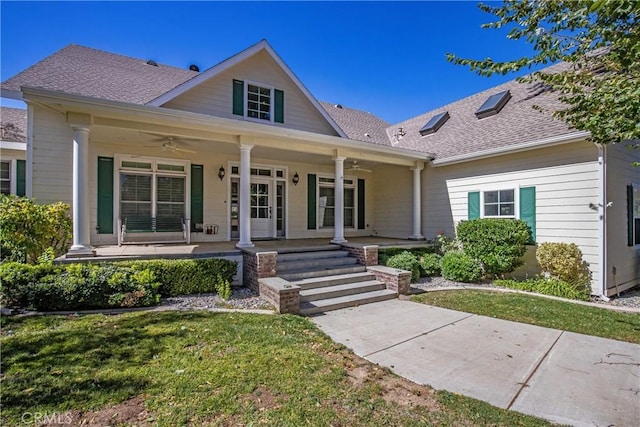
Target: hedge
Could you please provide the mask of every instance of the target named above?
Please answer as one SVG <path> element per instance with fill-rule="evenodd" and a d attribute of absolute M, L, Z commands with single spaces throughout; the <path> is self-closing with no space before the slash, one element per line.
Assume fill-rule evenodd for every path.
<path fill-rule="evenodd" d="M 3 306 L 34 309 L 43 311 L 146 306 L 157 305 L 162 297 L 199 293 L 217 293 L 226 300 L 230 295 L 230 284 L 237 268 L 237 262 L 220 259 L 198 259 L 196 260 L 166 260 L 132 261 L 111 263 L 54 265 L 50 264 L 30 265 L 13 262 L 0 264 L 0 302 Z"/>

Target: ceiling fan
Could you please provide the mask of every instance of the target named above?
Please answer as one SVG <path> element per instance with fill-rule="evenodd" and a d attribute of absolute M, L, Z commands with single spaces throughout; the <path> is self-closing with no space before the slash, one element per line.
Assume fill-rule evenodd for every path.
<path fill-rule="evenodd" d="M 351 167 L 347 169 L 350 171 L 358 172 L 365 172 L 369 173 L 374 172 L 370 169 L 363 168 L 359 165 L 357 160 L 353 160 L 353 163 Z"/>
<path fill-rule="evenodd" d="M 179 152 L 195 154 L 196 151 L 189 149 L 180 147 L 176 142 L 176 138 L 172 136 L 164 136 L 156 141 L 161 142 L 160 148 L 164 151 L 172 152 Z M 148 145 L 144 147 L 159 147 L 156 145 Z"/>

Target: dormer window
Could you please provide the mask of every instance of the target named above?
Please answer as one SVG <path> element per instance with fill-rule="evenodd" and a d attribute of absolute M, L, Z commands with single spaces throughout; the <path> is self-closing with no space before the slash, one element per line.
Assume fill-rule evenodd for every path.
<path fill-rule="evenodd" d="M 257 83 L 238 80 L 233 79 L 233 114 L 243 116 L 247 118 L 263 121 L 280 123 L 284 123 L 284 92 L 278 89 Z"/>
<path fill-rule="evenodd" d="M 434 116 L 426 123 L 424 127 L 419 130 L 419 133 L 423 136 L 431 134 L 437 132 L 438 130 L 450 117 L 447 111 L 445 111 Z"/>
<path fill-rule="evenodd" d="M 475 113 L 476 117 L 480 119 L 494 115 L 500 112 L 501 110 L 507 103 L 511 99 L 511 95 L 509 90 L 507 90 L 493 95 L 488 98 Z"/>

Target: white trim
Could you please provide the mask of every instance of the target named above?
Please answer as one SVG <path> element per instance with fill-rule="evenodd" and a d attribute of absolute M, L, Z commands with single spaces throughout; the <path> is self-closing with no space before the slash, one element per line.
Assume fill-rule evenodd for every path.
<path fill-rule="evenodd" d="M 266 51 L 324 118 L 338 134 L 341 138 L 348 138 L 344 132 L 318 102 L 297 77 L 272 48 L 264 38 L 263 40 L 201 73 L 148 103 L 146 105 L 159 107 L 203 82 L 223 72 L 262 51 Z"/>
<path fill-rule="evenodd" d="M 607 247 L 606 243 L 607 239 L 606 226 L 606 207 L 607 203 L 606 186 L 606 146 L 597 144 L 598 152 L 598 211 L 599 215 L 598 226 L 598 237 L 599 243 L 598 252 L 599 266 L 598 289 L 600 298 L 607 300 L 606 294 L 607 290 L 606 282 L 607 278 Z"/>
<path fill-rule="evenodd" d="M 254 121 L 258 123 L 274 123 L 274 102 L 275 88 L 271 85 L 253 81 L 249 81 L 245 80 L 244 83 L 243 115 L 244 118 L 248 120 Z M 248 107 L 249 99 L 248 101 L 249 93 L 248 88 L 249 85 L 270 90 L 269 118 L 268 120 L 257 117 L 253 118 L 248 115 Z M 258 113 L 260 112 L 258 109 Z"/>
<path fill-rule="evenodd" d="M 545 147 L 581 141 L 585 140 L 590 136 L 590 132 L 579 131 L 568 134 L 537 140 L 527 142 L 508 146 L 478 151 L 450 157 L 441 160 L 437 159 L 432 160 L 432 165 L 438 167 L 491 157 L 507 154 L 510 154 Z"/>
<path fill-rule="evenodd" d="M 23 100 L 23 95 L 21 91 L 19 90 L 0 89 L 0 97 L 5 98 L 17 100 Z"/>
<path fill-rule="evenodd" d="M 319 202 L 320 195 L 319 194 L 320 187 L 331 188 L 335 188 L 335 174 L 327 173 L 324 172 L 320 173 L 316 172 L 316 228 L 316 232 L 326 232 L 335 230 L 335 222 L 333 227 L 322 227 L 320 222 L 319 211 L 320 207 Z M 358 177 L 355 175 L 345 175 L 343 181 L 343 189 L 349 188 L 354 190 L 353 207 L 353 226 L 345 226 L 344 229 L 353 230 L 357 230 L 358 206 L 357 199 L 358 201 L 358 190 L 357 183 Z M 328 178 L 334 181 L 330 183 L 321 183 L 319 178 Z M 346 181 L 351 181 L 350 185 Z"/>
<path fill-rule="evenodd" d="M 4 141 L 0 141 L 0 149 L 5 150 L 27 151 L 27 144 L 24 142 Z"/>
<path fill-rule="evenodd" d="M 519 219 L 519 191 L 515 191 L 520 189 L 520 187 L 505 188 L 495 189 L 495 186 L 485 190 L 479 190 L 480 194 L 480 218 L 486 218 L 509 219 Z M 514 215 L 485 215 L 485 200 L 484 200 L 486 192 L 498 192 L 498 199 L 499 197 L 499 191 L 508 191 L 510 190 L 514 192 L 514 199 L 513 203 L 514 207 Z M 498 201 L 497 205 L 499 210 L 500 206 L 500 202 Z"/>
<path fill-rule="evenodd" d="M 28 103 L 27 106 L 27 130 L 26 153 L 26 163 L 25 167 L 26 179 L 25 193 L 26 197 L 33 198 L 33 146 L 34 124 L 34 109 L 32 104 Z"/>
<path fill-rule="evenodd" d="M 88 114 L 103 113 L 113 113 L 120 117 L 125 116 L 134 117 L 139 121 L 149 120 L 167 126 L 175 126 L 187 129 L 199 128 L 234 135 L 253 135 L 261 137 L 269 137 L 289 139 L 295 139 L 332 148 L 344 149 L 348 151 L 363 150 L 370 153 L 382 154 L 406 161 L 424 160 L 432 160 L 433 154 L 334 136 L 264 124 L 212 116 L 185 111 L 101 99 L 36 88 L 24 87 L 23 92 L 30 100 L 48 103 L 64 104 L 76 108 L 83 108 Z M 94 111 L 88 111 L 87 107 L 93 107 Z M 402 164 L 391 162 L 389 164 Z"/>

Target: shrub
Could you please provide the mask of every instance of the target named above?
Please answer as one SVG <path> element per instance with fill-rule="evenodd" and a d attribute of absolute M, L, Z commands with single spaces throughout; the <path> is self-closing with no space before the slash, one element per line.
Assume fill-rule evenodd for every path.
<path fill-rule="evenodd" d="M 581 251 L 576 244 L 546 242 L 539 245 L 536 254 L 537 260 L 541 267 L 542 271 L 551 277 L 561 280 L 570 284 L 579 291 L 589 291 L 590 279 L 590 272 L 587 265 L 583 260 Z"/>
<path fill-rule="evenodd" d="M 385 265 L 389 267 L 410 271 L 412 272 L 411 280 L 412 282 L 416 282 L 420 276 L 420 268 L 419 263 L 417 257 L 407 250 L 401 253 L 393 256 L 388 259 Z"/>
<path fill-rule="evenodd" d="M 582 300 L 589 300 L 589 293 L 585 291 L 577 289 L 571 284 L 556 278 L 538 278 L 534 279 L 529 279 L 525 281 L 509 280 L 495 280 L 494 285 L 515 289 L 543 294 L 556 296 L 564 298 Z"/>
<path fill-rule="evenodd" d="M 446 254 L 448 252 L 456 250 L 461 250 L 461 242 L 457 239 L 452 239 L 440 232 L 436 237 L 436 243 L 438 244 L 439 250 L 442 255 Z"/>
<path fill-rule="evenodd" d="M 441 262 L 442 276 L 449 280 L 470 283 L 477 282 L 482 278 L 483 274 L 482 268 L 478 261 L 465 253 L 460 251 L 450 251 L 444 255 Z"/>
<path fill-rule="evenodd" d="M 23 262 L 36 263 L 38 259 L 48 248 L 52 248 L 53 254 L 57 256 L 66 252 L 68 244 L 71 238 L 72 223 L 69 214 L 69 205 L 60 202 L 47 205 L 39 205 L 30 199 L 13 196 L 3 196 L 0 199 L 0 243 L 3 259 Z"/>
<path fill-rule="evenodd" d="M 26 307 L 30 306 L 33 299 L 33 293 L 37 283 L 44 277 L 50 275 L 59 274 L 61 267 L 55 267 L 50 264 L 33 265 L 16 262 L 5 262 L 0 265 L 0 302 L 3 306 L 10 307 Z"/>
<path fill-rule="evenodd" d="M 379 248 L 378 253 L 378 260 L 380 265 L 386 265 L 388 259 L 393 256 L 398 255 L 404 252 L 408 252 L 419 258 L 425 254 L 432 253 L 436 253 L 436 248 L 428 246 L 420 246 L 422 247 L 408 248 L 401 248 L 395 247 L 387 248 Z"/>
<path fill-rule="evenodd" d="M 143 261 L 127 261 L 116 264 L 130 266 L 135 269 L 148 269 L 152 271 L 160 284 L 159 291 L 162 297 L 206 293 L 216 293 L 224 299 L 228 299 L 231 292 L 231 283 L 237 270 L 237 262 L 214 258 L 206 258 L 204 259 L 163 259 Z"/>
<path fill-rule="evenodd" d="M 457 228 L 458 237 L 462 243 L 464 252 L 481 262 L 487 274 L 497 275 L 511 272 L 523 263 L 521 257 L 526 253 L 526 245 L 530 240 L 530 232 L 526 222 L 519 220 L 484 218 L 460 222 Z"/>
<path fill-rule="evenodd" d="M 419 263 L 421 270 L 422 275 L 427 276 L 436 276 L 441 274 L 441 262 L 442 256 L 438 254 L 434 253 L 424 254 L 419 260 Z"/>

